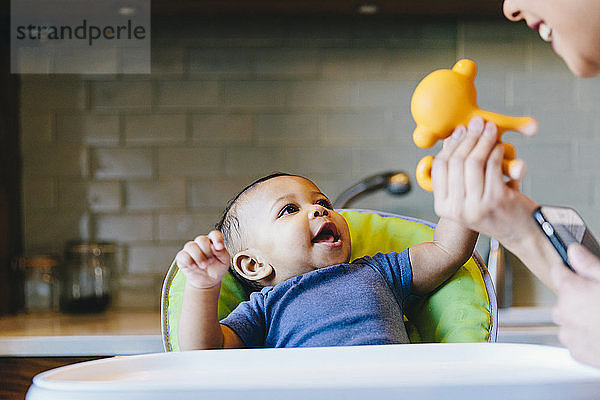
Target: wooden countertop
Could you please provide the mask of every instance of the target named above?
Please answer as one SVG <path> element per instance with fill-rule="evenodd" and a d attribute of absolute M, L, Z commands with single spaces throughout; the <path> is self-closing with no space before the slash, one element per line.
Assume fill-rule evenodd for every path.
<path fill-rule="evenodd" d="M 159 352 L 163 351 L 160 327 L 160 316 L 159 312 L 143 311 L 109 311 L 101 314 L 69 315 L 60 313 L 40 314 L 23 314 L 0 317 L 0 357 L 93 356 L 127 355 Z M 534 307 L 505 309 L 499 311 L 499 329 L 498 342 L 533 343 L 560 345 L 557 335 L 558 328 L 551 320 L 551 309 Z"/>
<path fill-rule="evenodd" d="M 38 314 L 20 314 L 0 317 L 0 356 L 68 356 L 125 355 L 158 352 L 162 351 L 160 324 L 160 316 L 159 312 L 117 311 L 109 311 L 101 314 L 70 315 L 60 313 Z"/>

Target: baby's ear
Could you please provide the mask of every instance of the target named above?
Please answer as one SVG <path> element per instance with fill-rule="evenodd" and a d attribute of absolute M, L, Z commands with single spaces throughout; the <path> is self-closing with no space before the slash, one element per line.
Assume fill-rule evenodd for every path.
<path fill-rule="evenodd" d="M 263 262 L 252 250 L 245 250 L 237 253 L 233 258 L 233 266 L 237 273 L 249 280 L 254 281 L 258 281 L 267 277 L 273 273 L 273 269 L 271 265 Z"/>

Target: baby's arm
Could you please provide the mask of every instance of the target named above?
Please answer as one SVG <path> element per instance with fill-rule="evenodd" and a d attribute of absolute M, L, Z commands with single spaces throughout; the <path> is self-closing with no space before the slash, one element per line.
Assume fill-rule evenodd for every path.
<path fill-rule="evenodd" d="M 227 272 L 230 260 L 229 254 L 225 248 L 222 234 L 218 231 L 212 231 L 206 236 L 199 236 L 193 241 L 188 242 L 176 257 L 177 264 L 186 277 L 182 307 L 179 322 L 179 341 L 181 350 L 209 349 L 243 347 L 243 342 L 230 328 L 220 325 L 218 317 L 218 300 L 222 279 Z"/>
<path fill-rule="evenodd" d="M 477 239 L 478 233 L 468 229 L 454 221 L 441 217 L 434 232 L 434 238 L 432 242 L 425 242 L 409 248 L 409 254 L 412 270 L 412 291 L 416 294 L 427 294 L 435 289 L 446 280 L 461 266 L 467 261 L 472 254 Z"/>

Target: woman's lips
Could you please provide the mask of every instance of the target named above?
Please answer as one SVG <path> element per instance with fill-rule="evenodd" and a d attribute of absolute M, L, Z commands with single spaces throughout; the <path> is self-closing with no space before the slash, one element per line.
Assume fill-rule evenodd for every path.
<path fill-rule="evenodd" d="M 552 28 L 547 24 L 543 21 L 540 20 L 530 24 L 528 22 L 528 26 L 533 30 L 538 31 L 539 34 L 542 39 L 543 40 L 547 42 L 552 42 Z"/>

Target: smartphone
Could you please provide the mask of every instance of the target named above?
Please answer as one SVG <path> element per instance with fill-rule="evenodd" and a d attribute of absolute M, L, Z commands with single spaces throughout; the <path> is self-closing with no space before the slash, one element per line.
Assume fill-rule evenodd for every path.
<path fill-rule="evenodd" d="M 600 246 L 579 214 L 574 209 L 566 207 L 550 206 L 539 206 L 533 213 L 534 218 L 540 228 L 550 241 L 561 257 L 566 266 L 575 272 L 574 268 L 570 265 L 567 254 L 567 247 L 572 243 L 579 243 L 583 245 L 595 255 L 600 258 Z"/>

